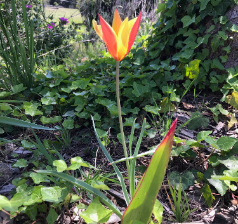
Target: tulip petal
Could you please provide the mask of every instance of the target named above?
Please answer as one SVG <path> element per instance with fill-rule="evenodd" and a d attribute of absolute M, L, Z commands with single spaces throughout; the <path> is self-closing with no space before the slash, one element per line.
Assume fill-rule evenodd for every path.
<path fill-rule="evenodd" d="M 128 46 L 127 50 L 127 54 L 128 54 L 135 40 L 140 24 L 142 13 L 141 11 L 138 17 L 131 30 L 129 38 Z"/>
<path fill-rule="evenodd" d="M 120 16 L 117 9 L 116 9 L 114 13 L 114 15 L 112 27 L 118 37 L 119 30 L 122 23 Z"/>
<path fill-rule="evenodd" d="M 94 19 L 92 22 L 94 29 L 100 38 L 103 40 L 103 36 L 102 29 L 100 25 L 97 25 L 97 23 Z"/>
<path fill-rule="evenodd" d="M 128 24 L 128 18 L 126 18 L 121 25 L 120 28 L 118 35 L 117 41 L 118 39 L 117 46 L 117 52 L 118 60 L 121 61 L 127 54 L 127 50 L 129 37 L 128 33 L 129 35 Z"/>
<path fill-rule="evenodd" d="M 130 33 L 132 29 L 137 19 L 138 18 L 135 18 L 133 19 L 128 22 L 128 27 Z"/>
<path fill-rule="evenodd" d="M 117 61 L 117 36 L 113 29 L 112 28 L 99 14 L 99 17 L 101 25 L 103 35 L 103 39 L 106 45 L 109 52 L 113 58 Z"/>

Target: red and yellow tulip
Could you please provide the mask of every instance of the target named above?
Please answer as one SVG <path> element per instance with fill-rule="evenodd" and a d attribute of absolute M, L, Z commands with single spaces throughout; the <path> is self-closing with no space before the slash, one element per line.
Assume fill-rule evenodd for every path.
<path fill-rule="evenodd" d="M 96 32 L 100 38 L 104 41 L 109 52 L 113 58 L 117 61 L 121 61 L 129 52 L 133 44 L 139 28 L 141 19 L 141 11 L 138 17 L 128 21 L 128 17 L 122 22 L 119 14 L 117 10 L 115 10 L 114 15 L 112 27 L 99 15 L 101 25 L 97 25 L 97 21 L 93 20 L 93 26 Z"/>

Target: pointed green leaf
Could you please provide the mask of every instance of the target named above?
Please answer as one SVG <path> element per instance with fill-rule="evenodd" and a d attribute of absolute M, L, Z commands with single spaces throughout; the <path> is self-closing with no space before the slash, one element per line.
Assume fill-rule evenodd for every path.
<path fill-rule="evenodd" d="M 99 190 L 109 190 L 109 187 L 106 185 L 101 181 L 96 180 L 92 180 L 91 185 L 93 187 Z"/>
<path fill-rule="evenodd" d="M 234 146 L 237 141 L 236 139 L 228 136 L 223 136 L 221 137 L 217 140 L 217 144 L 223 152 L 224 151 L 228 151 Z"/>
<path fill-rule="evenodd" d="M 212 203 L 215 198 L 212 194 L 210 187 L 208 184 L 205 184 L 201 190 L 199 191 L 202 193 L 205 200 L 209 208 L 211 207 Z"/>
<path fill-rule="evenodd" d="M 65 161 L 61 160 L 56 160 L 52 163 L 54 164 L 52 165 L 57 167 L 57 172 L 62 172 L 66 170 L 67 168 L 67 163 L 66 165 Z"/>
<path fill-rule="evenodd" d="M 27 166 L 27 160 L 23 159 L 21 159 L 17 160 L 17 161 L 13 166 L 13 167 L 17 167 L 22 168 Z"/>
<path fill-rule="evenodd" d="M 103 193 L 89 185 L 88 184 L 73 177 L 64 173 L 59 173 L 55 171 L 43 170 L 38 170 L 34 172 L 48 175 L 52 175 L 59 178 L 63 179 L 71 183 L 77 187 L 81 188 L 92 194 L 96 196 L 99 196 L 103 203 L 120 217 L 123 217 L 118 209 Z M 47 188 L 45 188 L 45 193 L 47 192 Z M 48 197 L 46 194 L 46 198 L 48 198 L 49 194 L 48 193 Z M 54 193 L 53 195 L 55 195 Z M 42 191 L 41 192 L 42 194 Z"/>
<path fill-rule="evenodd" d="M 75 158 L 71 158 L 71 164 L 75 164 L 76 163 L 81 165 L 79 166 L 90 167 L 90 164 L 86 162 L 80 157 L 73 157 Z"/>
<path fill-rule="evenodd" d="M 0 123 L 11 125 L 22 127 L 37 129 L 50 130 L 55 130 L 54 128 L 50 128 L 39 125 L 36 125 L 36 124 L 24 121 L 13 118 L 3 117 L 5 116 L 0 116 Z"/>
<path fill-rule="evenodd" d="M 190 62 L 189 63 L 186 67 L 186 77 L 188 77 L 190 79 L 196 79 L 198 77 L 199 73 L 199 68 L 200 60 L 196 59 Z"/>
<path fill-rule="evenodd" d="M 33 180 L 35 184 L 38 184 L 42 182 L 46 182 L 45 179 L 44 175 L 33 172 L 30 174 L 30 176 Z"/>
<path fill-rule="evenodd" d="M 183 28 L 184 28 L 195 22 L 195 14 L 192 18 L 188 15 L 184 16 L 181 20 L 183 24 Z"/>
<path fill-rule="evenodd" d="M 53 208 L 50 208 L 49 214 L 48 215 L 46 219 L 48 224 L 54 224 L 58 217 L 58 215 Z"/>
<path fill-rule="evenodd" d="M 88 207 L 86 211 L 80 213 L 80 215 L 86 222 L 87 223 L 103 223 L 107 222 L 110 217 L 112 213 L 112 211 L 107 209 L 100 203 L 99 198 L 100 197 L 96 197 L 90 204 Z"/>
<path fill-rule="evenodd" d="M 22 193 L 16 193 L 10 201 L 4 196 L 0 195 L 0 208 L 2 208 L 6 210 L 7 211 L 11 212 L 15 212 L 17 211 L 19 206 L 20 206 L 25 202 L 25 198 L 26 198 L 25 194 L 21 192 Z"/>
<path fill-rule="evenodd" d="M 167 134 L 161 143 L 157 148 L 146 171 L 140 181 L 138 185 L 135 193 L 129 205 L 124 213 L 122 220 L 122 224 L 132 224 L 134 219 L 143 223 L 148 223 L 150 219 L 156 198 L 162 183 L 165 174 L 166 168 L 168 163 L 173 142 L 173 138 L 177 122 L 177 118 L 172 124 Z"/>
<path fill-rule="evenodd" d="M 42 187 L 41 190 L 42 199 L 45 201 L 52 202 L 56 202 L 56 204 L 59 200 L 61 196 L 62 188 L 58 186 L 54 186 L 56 187 Z"/>
<path fill-rule="evenodd" d="M 204 10 L 206 7 L 206 6 L 210 0 L 198 0 L 200 3 L 200 11 Z"/>
<path fill-rule="evenodd" d="M 154 205 L 153 212 L 154 215 L 156 220 L 157 220 L 159 224 L 162 222 L 163 214 L 163 210 L 164 210 L 162 205 L 161 204 L 158 200 L 156 200 Z"/>

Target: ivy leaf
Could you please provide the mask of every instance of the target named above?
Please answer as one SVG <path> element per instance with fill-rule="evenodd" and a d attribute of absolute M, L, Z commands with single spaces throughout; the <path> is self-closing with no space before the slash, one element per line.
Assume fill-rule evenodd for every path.
<path fill-rule="evenodd" d="M 189 63 L 186 67 L 186 77 L 188 77 L 190 79 L 196 79 L 198 77 L 199 73 L 199 68 L 200 60 L 196 59 L 194 60 L 189 62 Z"/>
<path fill-rule="evenodd" d="M 42 182 L 46 182 L 45 179 L 44 175 L 33 172 L 30 174 L 30 176 L 33 180 L 35 184 L 38 184 Z"/>
<path fill-rule="evenodd" d="M 156 199 L 153 210 L 153 215 L 154 213 L 155 218 L 158 222 L 160 224 L 162 222 L 163 214 L 163 209 L 164 211 L 163 207 L 160 202 Z"/>
<path fill-rule="evenodd" d="M 211 25 L 207 31 L 206 32 L 206 33 L 210 33 L 211 31 L 215 29 L 215 25 Z"/>
<path fill-rule="evenodd" d="M 214 35 L 211 41 L 211 47 L 213 52 L 215 52 L 220 45 L 221 45 L 221 40 L 220 42 L 221 37 L 218 35 Z"/>
<path fill-rule="evenodd" d="M 169 175 L 168 179 L 172 185 L 176 187 L 177 191 L 179 187 L 179 183 L 181 182 L 182 189 L 184 190 L 188 188 L 190 186 L 194 184 L 195 177 L 194 177 L 193 173 L 189 171 L 185 172 L 184 173 L 180 175 L 178 172 L 174 171 Z"/>
<path fill-rule="evenodd" d="M 37 204 L 33 205 L 35 206 L 31 206 L 27 207 L 27 210 L 26 208 L 25 213 L 29 216 L 32 221 L 34 221 L 36 217 L 37 213 Z"/>
<path fill-rule="evenodd" d="M 145 58 L 145 54 L 143 50 L 141 49 L 140 49 L 135 53 L 137 54 L 133 55 L 135 59 L 135 61 L 133 63 L 136 65 L 140 65 L 144 63 Z"/>
<path fill-rule="evenodd" d="M 96 102 L 97 103 L 107 107 L 108 108 L 116 104 L 115 102 L 110 100 L 106 98 L 99 98 L 95 100 Z"/>
<path fill-rule="evenodd" d="M 58 215 L 53 208 L 50 208 L 50 210 L 46 219 L 48 224 L 54 224 L 58 217 Z"/>
<path fill-rule="evenodd" d="M 155 129 L 151 129 L 146 131 L 149 138 L 154 138 L 157 132 Z"/>
<path fill-rule="evenodd" d="M 188 15 L 184 16 L 181 20 L 183 24 L 183 28 L 184 28 L 195 22 L 195 14 L 192 18 Z"/>
<path fill-rule="evenodd" d="M 212 177 L 213 175 L 213 177 L 217 175 L 216 172 L 216 170 L 214 169 L 208 168 L 210 169 L 206 170 L 204 174 L 204 178 L 206 178 L 209 183 L 215 187 L 219 194 L 221 194 L 221 196 L 225 195 L 226 191 L 228 190 L 228 186 L 224 183 L 225 182 L 217 179 L 213 179 Z"/>
<path fill-rule="evenodd" d="M 193 130 L 203 127 L 206 128 L 208 124 L 209 120 L 208 118 L 203 117 L 203 115 L 198 111 L 193 113 L 192 112 L 192 116 L 190 121 L 188 125 L 188 129 Z"/>
<path fill-rule="evenodd" d="M 188 145 L 182 145 L 177 148 L 173 149 L 172 148 L 171 155 L 172 156 L 178 156 L 182 153 L 184 153 L 190 149 L 190 146 Z"/>
<path fill-rule="evenodd" d="M 215 198 L 212 194 L 210 187 L 208 184 L 205 184 L 200 191 L 202 193 L 205 200 L 209 208 L 211 207 L 212 203 Z"/>
<path fill-rule="evenodd" d="M 224 31 L 218 31 L 219 36 L 224 40 L 227 40 L 228 38 L 228 37 L 225 33 Z"/>
<path fill-rule="evenodd" d="M 202 131 L 198 133 L 197 136 L 197 141 L 202 141 L 212 133 L 212 131 Z"/>
<path fill-rule="evenodd" d="M 37 109 L 38 105 L 37 103 L 25 102 L 24 103 L 23 107 L 25 110 L 25 114 L 27 114 L 33 117 L 34 116 L 38 115 L 42 115 L 43 113 L 43 112 Z"/>
<path fill-rule="evenodd" d="M 43 115 L 40 119 L 40 120 L 44 126 L 44 124 L 56 123 L 61 121 L 62 119 L 62 117 L 60 116 L 50 117 L 48 118 L 44 116 Z"/>
<path fill-rule="evenodd" d="M 109 190 L 109 187 L 102 182 L 103 181 L 99 181 L 95 179 L 93 181 L 92 179 L 91 186 L 99 190 Z"/>
<path fill-rule="evenodd" d="M 112 107 L 108 107 L 108 109 L 110 112 L 112 116 L 118 116 L 118 107 L 115 105 L 110 106 Z M 125 111 L 124 113 L 123 108 L 122 109 L 122 115 L 125 115 Z"/>
<path fill-rule="evenodd" d="M 237 25 L 233 24 L 231 28 L 229 29 L 233 32 L 238 32 L 238 28 Z"/>
<path fill-rule="evenodd" d="M 213 138 L 209 136 L 204 139 L 204 140 L 213 147 L 219 150 L 220 150 L 219 146 L 217 144 L 217 140 L 213 139 Z"/>
<path fill-rule="evenodd" d="M 157 13 L 158 13 L 162 11 L 166 8 L 166 3 L 160 3 L 159 5 L 158 3 L 157 9 Z"/>
<path fill-rule="evenodd" d="M 222 1 L 220 0 L 211 0 L 211 4 L 214 6 L 220 5 L 218 4 Z"/>
<path fill-rule="evenodd" d="M 225 151 L 229 151 L 230 148 L 234 146 L 237 141 L 237 140 L 231 137 L 227 136 L 223 136 L 221 137 L 217 140 L 217 144 L 220 148 L 221 150 Z"/>
<path fill-rule="evenodd" d="M 97 133 L 100 139 L 101 138 L 106 137 L 108 134 L 108 132 L 98 128 L 96 128 Z"/>
<path fill-rule="evenodd" d="M 15 212 L 17 211 L 19 206 L 20 206 L 24 203 L 27 198 L 28 201 L 28 199 L 25 194 L 21 192 L 22 193 L 17 193 L 12 197 L 10 201 L 4 196 L 0 195 L 0 208 L 2 208 L 6 210 L 7 211 L 11 212 Z"/>
<path fill-rule="evenodd" d="M 227 180 L 231 181 L 238 182 L 238 172 L 235 170 L 225 170 L 224 172 L 223 170 L 223 175 L 220 175 L 212 176 L 213 179 L 225 180 L 223 181 Z"/>
<path fill-rule="evenodd" d="M 198 0 L 200 3 L 200 11 L 204 10 L 205 9 L 207 5 L 210 0 Z"/>
<path fill-rule="evenodd" d="M 69 130 L 74 128 L 74 121 L 71 117 L 67 117 L 69 118 L 65 120 L 64 121 L 62 124 L 65 129 L 69 129 Z"/>
<path fill-rule="evenodd" d="M 54 164 L 52 165 L 57 167 L 57 172 L 62 172 L 66 170 L 67 168 L 67 163 L 66 165 L 65 161 L 61 160 L 56 160 L 52 163 Z"/>
<path fill-rule="evenodd" d="M 138 82 L 133 82 L 133 88 L 134 88 L 132 92 L 136 97 L 140 97 L 145 91 L 145 86 L 142 85 L 137 83 Z"/>
<path fill-rule="evenodd" d="M 228 55 L 224 55 L 226 56 L 220 56 L 220 57 L 222 61 L 222 63 L 225 63 L 227 61 L 228 57 Z"/>
<path fill-rule="evenodd" d="M 14 94 L 16 94 L 20 92 L 21 92 L 27 88 L 28 87 L 23 87 L 23 86 L 22 82 L 21 84 L 12 86 L 11 89 L 12 90 Z"/>
<path fill-rule="evenodd" d="M 17 160 L 17 161 L 13 166 L 13 167 L 24 168 L 22 167 L 27 167 L 27 160 L 23 159 L 21 159 Z"/>
<path fill-rule="evenodd" d="M 234 171 L 238 171 L 238 157 L 230 156 L 229 158 L 221 160 L 218 161 L 223 164 L 229 169 Z"/>
<path fill-rule="evenodd" d="M 143 108 L 146 112 L 150 112 L 150 113 L 158 115 L 159 113 L 160 108 L 156 106 L 153 106 L 147 105 Z"/>
<path fill-rule="evenodd" d="M 229 44 L 228 46 L 221 48 L 228 53 L 230 53 L 231 48 Z"/>
<path fill-rule="evenodd" d="M 225 69 L 223 65 L 221 63 L 218 58 L 216 58 L 212 60 L 211 68 L 217 68 L 221 70 L 224 70 Z"/>
<path fill-rule="evenodd" d="M 21 143 L 23 147 L 28 149 L 36 147 L 35 144 L 33 144 L 25 140 L 22 140 Z"/>
<path fill-rule="evenodd" d="M 89 163 L 85 162 L 81 157 L 73 157 L 75 158 L 71 158 L 71 164 L 77 163 L 81 165 L 79 166 L 90 167 Z"/>
<path fill-rule="evenodd" d="M 89 83 L 91 79 L 92 78 L 80 78 L 80 80 L 73 81 L 71 86 L 70 89 L 73 90 L 78 89 L 76 88 L 85 89 Z"/>
<path fill-rule="evenodd" d="M 112 213 L 112 211 L 107 209 L 100 203 L 98 195 L 90 204 L 87 209 L 86 211 L 80 213 L 80 216 L 84 219 L 86 223 L 103 223 L 107 222 L 110 217 Z"/>
<path fill-rule="evenodd" d="M 61 197 L 62 188 L 58 186 L 54 186 L 56 187 L 42 187 L 41 190 L 42 200 L 44 201 L 51 202 L 55 202 L 57 203 Z"/>

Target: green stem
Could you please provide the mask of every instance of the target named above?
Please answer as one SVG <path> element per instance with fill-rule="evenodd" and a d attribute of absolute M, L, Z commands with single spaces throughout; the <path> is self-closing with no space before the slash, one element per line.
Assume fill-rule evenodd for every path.
<path fill-rule="evenodd" d="M 128 156 L 125 140 L 123 129 L 123 125 L 121 111 L 120 97 L 119 84 L 119 63 L 121 62 L 117 61 L 116 62 L 116 91 L 117 101 L 118 113 L 120 128 L 122 143 L 124 152 L 124 156 L 127 158 Z M 129 162 L 130 161 L 126 160 L 127 171 L 128 173 L 128 177 L 130 177 L 130 167 Z"/>

